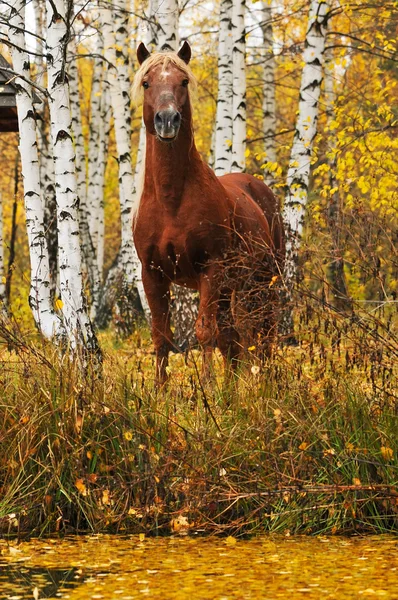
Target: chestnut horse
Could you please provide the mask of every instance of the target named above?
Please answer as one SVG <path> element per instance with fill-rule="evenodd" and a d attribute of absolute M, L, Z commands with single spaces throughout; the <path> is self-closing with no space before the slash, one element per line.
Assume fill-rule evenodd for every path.
<path fill-rule="evenodd" d="M 195 79 L 188 65 L 191 55 L 191 48 L 186 41 L 179 52 L 161 52 L 150 55 L 143 43 L 138 47 L 137 54 L 140 67 L 135 76 L 132 93 L 136 100 L 143 95 L 143 118 L 146 129 L 146 155 L 141 189 L 137 193 L 133 228 L 135 245 L 142 265 L 142 280 L 152 316 L 152 333 L 156 356 L 156 379 L 159 384 L 165 382 L 169 351 L 174 348 L 169 314 L 170 288 L 172 282 L 200 292 L 199 311 L 195 329 L 197 339 L 203 349 L 204 371 L 208 370 L 213 346 L 218 346 L 228 365 L 238 360 L 242 345 L 234 324 L 233 297 L 236 292 L 230 282 L 223 284 L 223 270 L 228 252 L 233 249 L 234 253 L 247 252 L 268 265 L 262 285 L 269 287 L 280 273 L 284 252 L 284 239 L 279 204 L 270 189 L 259 180 L 247 174 L 237 173 L 217 177 L 201 157 L 195 147 L 189 87 L 195 87 Z"/>

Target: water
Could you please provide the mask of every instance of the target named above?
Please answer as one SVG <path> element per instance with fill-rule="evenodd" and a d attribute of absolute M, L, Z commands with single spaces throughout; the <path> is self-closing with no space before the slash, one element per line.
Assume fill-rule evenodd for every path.
<path fill-rule="evenodd" d="M 0 600 L 13 600 L 39 598 L 67 598 L 71 600 L 131 600 L 139 598 L 184 600 L 275 599 L 315 599 L 322 598 L 351 599 L 373 598 L 398 599 L 398 538 L 389 536 L 345 538 L 330 537 L 258 537 L 250 540 L 186 537 L 141 539 L 137 536 L 99 535 L 46 540 L 36 540 L 20 543 L 0 541 Z"/>

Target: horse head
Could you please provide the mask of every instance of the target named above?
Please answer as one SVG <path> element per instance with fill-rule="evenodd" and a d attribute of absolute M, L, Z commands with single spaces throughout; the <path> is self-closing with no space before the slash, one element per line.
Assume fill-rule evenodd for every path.
<path fill-rule="evenodd" d="M 137 94 L 138 88 L 143 89 L 143 118 L 147 131 L 157 137 L 161 142 L 168 143 L 173 142 L 177 137 L 184 117 L 184 113 L 190 106 L 188 86 L 195 81 L 188 65 L 191 55 L 189 43 L 185 42 L 178 53 L 168 51 L 150 54 L 143 43 L 138 46 L 137 57 L 141 67 L 136 74 L 133 86 L 133 95 Z"/>

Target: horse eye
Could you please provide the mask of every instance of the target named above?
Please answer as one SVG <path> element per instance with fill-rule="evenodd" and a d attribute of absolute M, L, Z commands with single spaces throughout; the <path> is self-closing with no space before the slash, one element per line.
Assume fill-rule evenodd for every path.
<path fill-rule="evenodd" d="M 188 79 L 184 79 L 182 82 L 182 86 L 185 87 L 187 87 L 189 83 L 189 80 Z"/>
<path fill-rule="evenodd" d="M 145 80 L 142 84 L 144 88 L 144 89 L 148 89 L 149 87 L 149 83 L 146 81 Z"/>

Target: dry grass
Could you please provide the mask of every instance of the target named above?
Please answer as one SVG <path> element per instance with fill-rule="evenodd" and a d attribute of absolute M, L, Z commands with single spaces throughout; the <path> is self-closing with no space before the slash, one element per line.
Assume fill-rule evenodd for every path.
<path fill-rule="evenodd" d="M 344 317 L 308 295 L 305 305 L 298 308 L 297 328 L 299 341 L 298 347 L 281 346 L 271 361 L 262 366 L 251 352 L 235 383 L 224 385 L 220 357 L 216 360 L 213 384 L 203 384 L 198 376 L 200 359 L 198 351 L 171 357 L 169 386 L 157 392 L 153 384 L 153 354 L 148 331 L 138 329 L 130 339 L 120 344 L 109 332 L 100 336 L 105 358 L 102 380 L 81 372 L 66 356 L 62 360 L 52 347 L 28 340 L 15 329 L 3 328 L 2 335 L 8 341 L 1 353 L 0 378 L 2 389 L 0 404 L 0 524 L 3 532 L 41 534 L 57 531 L 103 530 L 148 532 L 191 529 L 212 532 L 252 533 L 268 530 L 314 533 L 362 530 L 385 531 L 398 527 L 398 427 L 396 377 L 396 337 L 387 315 Z"/>

